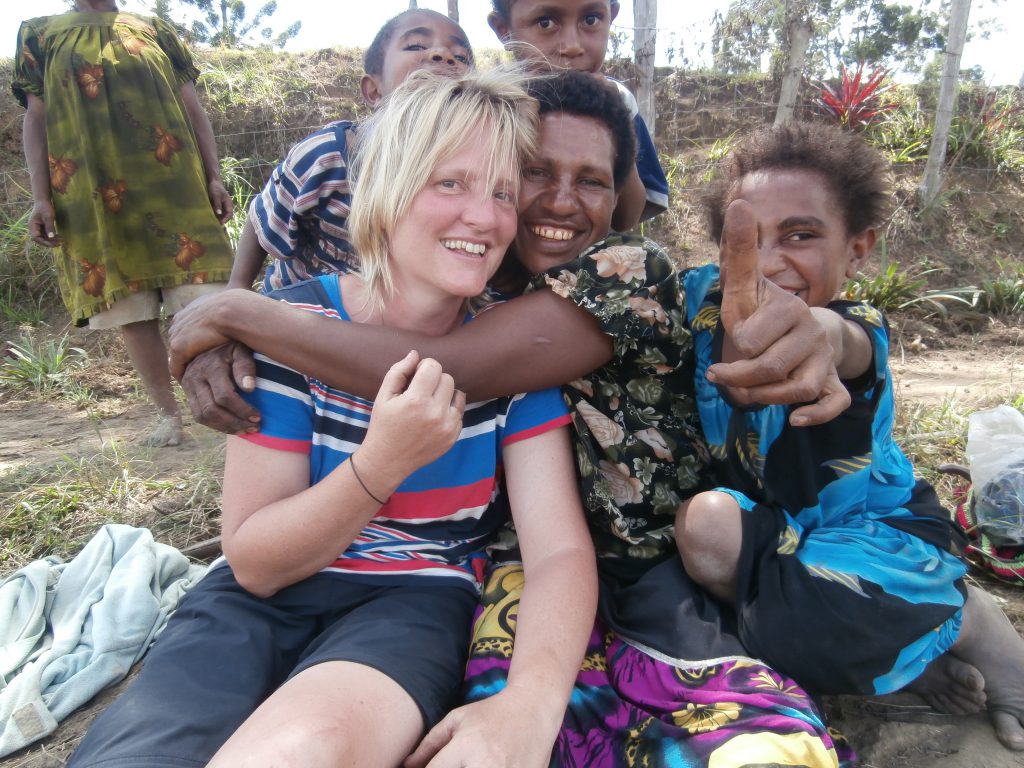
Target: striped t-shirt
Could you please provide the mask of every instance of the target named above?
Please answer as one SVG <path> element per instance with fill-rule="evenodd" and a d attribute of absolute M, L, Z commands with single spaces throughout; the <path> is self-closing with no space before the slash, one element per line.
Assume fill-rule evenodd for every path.
<path fill-rule="evenodd" d="M 465 409 L 462 431 L 453 447 L 438 459 L 409 476 L 343 554 L 325 570 L 370 583 L 389 584 L 431 578 L 479 589 L 485 557 L 483 550 L 507 516 L 507 505 L 494 503 L 498 496 L 503 446 L 569 424 L 568 412 L 558 389 L 547 390 L 470 404 Z M 315 484 L 348 458 L 364 440 L 373 403 L 328 386 L 258 354 L 256 390 L 243 396 L 262 413 L 261 430 L 245 438 L 272 449 L 305 453 L 310 457 L 310 485 Z M 275 292 L 273 296 L 300 308 L 345 321 L 349 320 L 340 295 L 337 275 L 322 277 Z"/>
<path fill-rule="evenodd" d="M 254 197 L 249 212 L 259 242 L 274 260 L 268 267 L 264 279 L 264 291 L 268 292 L 323 274 L 358 270 L 358 262 L 354 257 L 347 227 L 347 219 L 350 213 L 351 191 L 348 173 L 349 149 L 347 138 L 354 125 L 348 121 L 336 121 L 297 142 L 273 172 L 260 194 Z"/>

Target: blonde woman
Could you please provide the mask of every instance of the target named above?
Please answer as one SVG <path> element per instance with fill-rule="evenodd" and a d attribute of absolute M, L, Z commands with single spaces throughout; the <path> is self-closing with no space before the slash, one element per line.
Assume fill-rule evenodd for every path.
<path fill-rule="evenodd" d="M 437 765 L 489 765 L 511 756 L 520 765 L 546 766 L 593 619 L 597 591 L 593 554 L 576 490 L 564 405 L 555 390 L 466 405 L 438 363 L 411 354 L 392 368 L 373 403 L 329 387 L 259 355 L 254 401 L 265 414 L 259 434 L 229 438 L 224 485 L 223 558 L 184 602 L 149 658 L 138 682 L 98 721 L 76 754 L 71 766 L 130 765 L 163 766 L 398 765 L 457 699 L 488 541 L 505 517 L 493 502 L 501 465 L 529 579 L 519 610 L 515 657 L 507 687 L 492 698 L 458 709 L 431 741 Z M 362 263 L 361 275 L 327 276 L 280 291 L 280 299 L 343 321 L 444 334 L 467 320 L 467 301 L 483 291 L 515 233 L 520 161 L 535 149 L 537 107 L 510 73 L 494 71 L 451 80 L 419 72 L 397 90 L 361 133 L 351 229 Z M 579 586 L 571 605 L 563 605 L 564 583 Z"/>

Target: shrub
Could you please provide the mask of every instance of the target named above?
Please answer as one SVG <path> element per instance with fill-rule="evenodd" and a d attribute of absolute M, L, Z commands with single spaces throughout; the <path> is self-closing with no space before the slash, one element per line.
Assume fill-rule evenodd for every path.
<path fill-rule="evenodd" d="M 896 104 L 880 102 L 880 97 L 891 89 L 892 85 L 883 85 L 889 73 L 889 69 L 877 68 L 864 78 L 864 63 L 861 63 L 852 77 L 846 67 L 842 66 L 842 76 L 837 88 L 821 82 L 819 94 L 815 101 L 823 111 L 834 119 L 841 126 L 856 129 L 866 128 L 877 118 L 894 109 Z"/>

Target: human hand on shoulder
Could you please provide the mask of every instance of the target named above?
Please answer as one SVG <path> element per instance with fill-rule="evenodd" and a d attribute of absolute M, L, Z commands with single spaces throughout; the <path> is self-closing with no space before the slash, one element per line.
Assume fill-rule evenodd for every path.
<path fill-rule="evenodd" d="M 238 342 L 230 342 L 221 346 L 201 353 L 188 364 L 180 378 L 180 383 L 186 394 L 188 404 L 197 422 L 215 430 L 230 434 L 252 433 L 259 429 L 260 412 L 238 395 L 238 388 L 248 392 L 254 388 L 255 366 L 252 353 L 248 348 Z"/>
<path fill-rule="evenodd" d="M 507 688 L 489 698 L 460 707 L 452 711 L 426 735 L 417 748 L 404 762 L 403 768 L 542 768 L 549 764 L 553 742 L 561 722 L 561 716 L 555 722 L 544 722 L 544 716 L 538 713 L 537 701 L 525 691 Z"/>
<path fill-rule="evenodd" d="M 171 374 L 180 381 L 189 363 L 202 352 L 218 347 L 233 340 L 220 330 L 220 319 L 223 312 L 227 318 L 241 307 L 240 302 L 250 301 L 267 302 L 266 298 L 247 290 L 232 289 L 201 297 L 193 301 L 174 315 L 168 330 L 168 342 Z"/>
<path fill-rule="evenodd" d="M 727 336 L 728 359 L 709 367 L 708 378 L 714 383 L 725 387 L 734 401 L 740 404 L 784 404 L 809 403 L 793 410 L 789 420 L 795 427 L 827 422 L 842 413 L 850 404 L 850 396 L 837 375 L 833 353 L 826 331 L 801 299 L 774 285 L 761 274 L 759 267 L 756 223 L 748 202 L 735 199 L 726 212 L 720 252 L 723 293 L 721 320 Z"/>
<path fill-rule="evenodd" d="M 418 353 L 413 350 L 389 369 L 375 398 L 369 428 L 359 450 L 360 473 L 380 478 L 381 483 L 395 487 L 411 473 L 441 456 L 454 444 L 462 429 L 462 417 L 465 406 L 465 394 L 455 388 L 453 378 L 444 372 L 437 361 L 429 358 L 420 359 Z"/>

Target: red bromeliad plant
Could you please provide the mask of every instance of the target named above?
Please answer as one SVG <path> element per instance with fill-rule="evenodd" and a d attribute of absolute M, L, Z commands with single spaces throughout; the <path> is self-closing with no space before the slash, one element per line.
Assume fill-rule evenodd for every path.
<path fill-rule="evenodd" d="M 855 128 L 865 128 L 877 117 L 896 108 L 896 103 L 879 103 L 879 97 L 893 86 L 883 84 L 889 73 L 887 69 L 877 68 L 864 78 L 864 65 L 862 62 L 852 77 L 844 65 L 842 69 L 842 80 L 836 88 L 820 82 L 820 92 L 815 101 L 828 114 L 834 117 L 841 126 Z"/>

